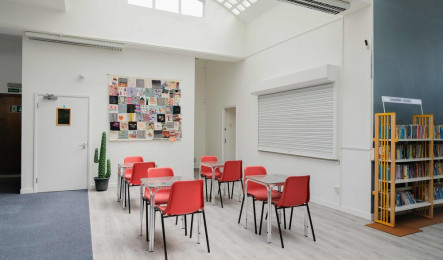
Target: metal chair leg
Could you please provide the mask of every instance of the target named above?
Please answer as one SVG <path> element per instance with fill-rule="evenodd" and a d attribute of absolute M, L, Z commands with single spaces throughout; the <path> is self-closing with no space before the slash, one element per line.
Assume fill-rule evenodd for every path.
<path fill-rule="evenodd" d="M 222 209 L 223 207 L 222 195 L 221 190 L 221 184 L 219 181 L 219 192 L 221 204 Z"/>
<path fill-rule="evenodd" d="M 233 199 L 234 190 L 235 182 L 234 183 L 233 181 L 232 186 L 231 199 Z M 228 192 L 229 192 L 229 191 L 228 190 Z"/>
<path fill-rule="evenodd" d="M 165 258 L 166 260 L 168 259 L 167 254 L 166 240 L 165 233 L 164 220 L 163 215 L 160 211 L 161 216 L 162 230 L 163 238 L 164 250 L 165 254 Z"/>
<path fill-rule="evenodd" d="M 284 229 L 286 229 L 286 219 L 285 208 L 283 208 L 283 212 L 284 224 Z"/>
<path fill-rule="evenodd" d="M 187 236 L 187 217 L 188 216 L 184 215 L 185 230 L 185 236 Z"/>
<path fill-rule="evenodd" d="M 264 200 L 262 204 L 261 217 L 260 222 L 259 235 L 261 235 L 262 225 L 263 221 L 263 217 L 264 211 L 265 202 Z"/>
<path fill-rule="evenodd" d="M 204 225 L 205 230 L 206 238 L 208 253 L 210 253 L 210 249 L 208 235 L 207 227 L 206 222 L 205 214 L 204 210 L 202 210 Z"/>
<path fill-rule="evenodd" d="M 275 204 L 275 209 L 276 215 L 278 226 L 280 236 L 282 248 L 284 248 L 283 240 L 282 235 L 280 224 L 280 219 L 279 219 L 277 206 Z"/>
<path fill-rule="evenodd" d="M 178 215 L 176 218 L 176 225 L 178 225 Z"/>
<path fill-rule="evenodd" d="M 255 234 L 257 234 L 257 230 L 256 215 L 255 203 L 255 199 L 253 196 L 253 206 L 254 218 L 254 222 Z"/>
<path fill-rule="evenodd" d="M 131 210 L 130 197 L 130 187 L 128 182 L 128 202 L 129 214 L 131 214 Z"/>
<path fill-rule="evenodd" d="M 149 210 L 148 208 L 149 204 L 148 206 L 148 202 L 149 201 L 145 200 L 146 212 L 146 231 L 147 241 L 149 241 L 149 232 L 148 217 L 148 210 Z"/>
<path fill-rule="evenodd" d="M 292 207 L 291 210 L 290 219 L 289 226 L 289 230 L 291 230 L 292 221 L 293 215 L 293 211 L 294 207 Z"/>
<path fill-rule="evenodd" d="M 205 175 L 204 177 L 205 187 L 206 197 L 205 198 L 208 203 L 208 196 L 207 183 L 207 179 Z"/>
<path fill-rule="evenodd" d="M 191 218 L 190 234 L 190 238 L 192 238 L 192 231 L 193 227 L 194 213 L 192 213 Z"/>
<path fill-rule="evenodd" d="M 228 181 L 227 184 L 228 187 L 227 190 L 228 195 L 228 199 L 231 199 L 230 194 L 229 190 L 230 192 L 230 186 Z"/>
<path fill-rule="evenodd" d="M 243 197 L 241 207 L 239 216 L 238 223 L 240 223 L 241 219 L 242 212 L 245 198 L 244 194 Z"/>
<path fill-rule="evenodd" d="M 312 223 L 311 216 L 308 204 L 306 204 L 308 214 L 311 227 L 312 234 L 313 236 L 313 240 L 316 241 L 314 230 Z"/>

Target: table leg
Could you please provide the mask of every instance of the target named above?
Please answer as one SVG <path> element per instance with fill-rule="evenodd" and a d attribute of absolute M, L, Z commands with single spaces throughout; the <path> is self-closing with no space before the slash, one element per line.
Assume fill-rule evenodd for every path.
<path fill-rule="evenodd" d="M 212 188 L 211 191 L 212 197 L 211 199 L 213 207 L 215 204 L 215 183 L 214 185 L 215 179 L 215 167 L 210 168 L 212 169 L 211 187 Z"/>
<path fill-rule="evenodd" d="M 117 181 L 117 202 L 121 201 L 120 200 L 120 194 L 121 196 L 120 190 L 121 178 L 120 180 L 121 176 L 121 167 L 119 166 L 118 165 Z"/>
<path fill-rule="evenodd" d="M 247 224 L 248 202 L 247 195 L 248 183 L 248 179 L 245 180 L 244 198 L 244 206 L 245 222 L 245 229 L 247 229 Z"/>
<path fill-rule="evenodd" d="M 120 178 L 123 178 L 121 182 L 122 182 L 124 186 L 123 187 L 123 194 L 121 202 L 122 202 L 122 208 L 125 209 L 126 193 L 125 191 L 126 187 L 125 181 L 123 176 Z M 128 193 L 129 191 L 129 186 L 128 188 Z"/>
<path fill-rule="evenodd" d="M 143 215 L 144 206 L 143 199 L 143 184 L 141 184 L 140 187 L 140 236 L 142 236 L 142 231 Z"/>
<path fill-rule="evenodd" d="M 272 221 L 271 223 L 272 215 L 272 188 L 268 186 L 267 185 L 268 201 L 268 210 L 267 227 L 267 232 L 268 230 L 267 238 L 267 242 L 270 243 L 271 243 L 272 235 L 272 226 L 271 228 Z"/>
<path fill-rule="evenodd" d="M 155 210 L 154 206 L 155 202 L 155 193 L 150 191 L 150 216 L 148 221 L 149 221 L 150 228 L 149 226 L 150 233 L 149 231 L 150 238 L 149 245 L 149 252 L 153 252 L 154 250 L 154 228 L 155 224 L 154 222 Z"/>

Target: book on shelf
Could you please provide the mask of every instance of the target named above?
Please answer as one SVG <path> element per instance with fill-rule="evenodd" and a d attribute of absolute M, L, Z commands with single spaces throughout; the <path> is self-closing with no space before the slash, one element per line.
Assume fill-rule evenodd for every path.
<path fill-rule="evenodd" d="M 429 126 L 425 125 L 398 125 L 396 128 L 396 135 L 398 139 L 425 139 L 429 138 Z"/>
<path fill-rule="evenodd" d="M 426 177 L 428 176 L 427 171 L 428 167 L 426 163 L 416 163 L 412 164 L 400 164 L 396 165 L 396 172 L 395 170 L 397 180 L 405 179 L 409 179 L 422 177 Z"/>
<path fill-rule="evenodd" d="M 409 159 L 428 158 L 428 153 L 426 148 L 425 150 L 425 145 L 420 143 L 414 144 L 416 143 L 412 144 L 398 144 L 396 147 L 396 159 Z"/>
<path fill-rule="evenodd" d="M 398 192 L 397 195 L 396 202 L 396 206 L 402 206 L 407 205 L 414 204 L 417 202 L 414 197 L 412 193 L 408 191 L 404 191 L 406 192 Z"/>
<path fill-rule="evenodd" d="M 438 163 L 434 163 L 434 175 L 441 175 L 443 174 L 442 169 L 443 171 L 443 163 L 441 162 L 436 162 Z"/>
<path fill-rule="evenodd" d="M 434 157 L 443 157 L 443 143 L 435 143 L 434 146 Z"/>
<path fill-rule="evenodd" d="M 382 180 L 390 180 L 391 178 L 391 176 L 390 165 L 379 165 L 379 179 Z M 384 176 L 386 178 L 383 178 L 383 174 Z M 387 176 L 386 174 L 387 172 Z"/>
<path fill-rule="evenodd" d="M 391 139 L 391 125 L 380 125 L 379 130 L 379 135 L 380 139 Z"/>
<path fill-rule="evenodd" d="M 443 187 L 441 186 L 436 186 L 438 187 L 434 187 L 434 200 L 438 200 L 443 199 Z"/>
<path fill-rule="evenodd" d="M 443 137 L 443 125 L 435 125 L 434 128 L 434 138 L 437 139 L 442 139 Z"/>

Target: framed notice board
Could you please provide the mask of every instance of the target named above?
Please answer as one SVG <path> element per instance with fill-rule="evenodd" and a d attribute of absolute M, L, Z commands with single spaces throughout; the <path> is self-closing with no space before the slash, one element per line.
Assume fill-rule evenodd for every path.
<path fill-rule="evenodd" d="M 71 109 L 69 108 L 57 108 L 56 111 L 56 125 L 59 126 L 70 126 L 71 124 Z"/>

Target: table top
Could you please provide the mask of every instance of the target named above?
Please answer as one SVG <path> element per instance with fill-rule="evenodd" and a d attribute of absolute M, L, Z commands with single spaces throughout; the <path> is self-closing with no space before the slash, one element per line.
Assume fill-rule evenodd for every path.
<path fill-rule="evenodd" d="M 132 162 L 130 163 L 118 163 L 118 167 L 123 168 L 132 168 L 135 163 L 136 162 Z"/>
<path fill-rule="evenodd" d="M 178 181 L 195 180 L 191 177 L 175 176 L 170 176 L 166 177 L 162 177 L 142 178 L 141 180 L 142 184 L 146 187 L 151 188 L 162 188 L 171 187 L 174 182 Z"/>
<path fill-rule="evenodd" d="M 289 177 L 289 175 L 279 174 L 271 174 L 267 175 L 254 175 L 246 176 L 246 179 L 248 179 L 255 182 L 266 185 L 273 185 L 280 184 L 284 184 L 285 180 Z"/>
<path fill-rule="evenodd" d="M 224 166 L 224 161 L 210 161 L 206 162 L 201 162 L 200 164 L 201 166 L 212 167 L 210 168 L 216 167 L 220 167 Z"/>

